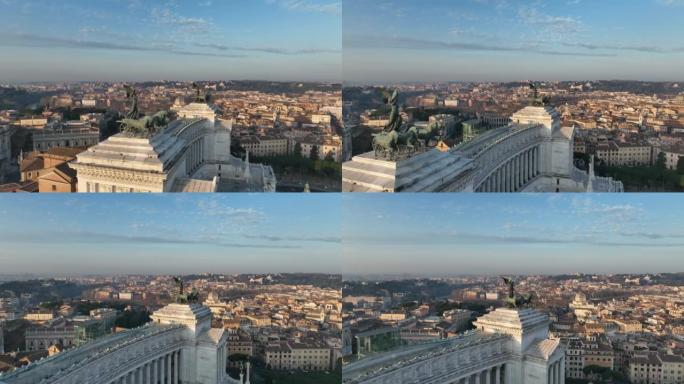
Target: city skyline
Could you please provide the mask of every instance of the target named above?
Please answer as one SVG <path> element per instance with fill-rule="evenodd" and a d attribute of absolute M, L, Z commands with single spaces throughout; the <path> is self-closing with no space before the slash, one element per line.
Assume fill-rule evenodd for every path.
<path fill-rule="evenodd" d="M 11 198 L 0 199 L 0 216 L 16 218 L 0 222 L 0 240 L 3 244 L 0 259 L 4 274 L 167 274 L 212 272 L 221 273 L 338 273 L 341 267 L 338 211 L 334 207 L 335 196 L 322 194 L 304 195 L 287 194 L 262 198 L 258 195 L 242 194 L 212 196 L 194 195 L 84 195 L 75 197 L 49 196 L 39 199 L 15 195 Z"/>
<path fill-rule="evenodd" d="M 684 234 L 676 228 L 682 228 L 682 217 L 677 214 L 678 198 L 673 194 L 648 195 L 552 195 L 548 197 L 537 194 L 510 195 L 505 199 L 488 194 L 445 194 L 436 199 L 430 194 L 384 195 L 380 198 L 361 194 L 344 195 L 342 222 L 344 275 L 395 275 L 428 276 L 593 273 L 605 274 L 678 272 L 678 261 L 684 246 Z"/>
<path fill-rule="evenodd" d="M 580 0 L 557 1 L 471 0 L 456 2 L 441 0 L 432 1 L 430 5 L 401 0 L 379 2 L 358 0 L 344 2 L 342 24 L 344 82 L 349 83 L 379 83 L 413 81 L 516 81 L 529 79 L 549 81 L 572 80 L 614 80 L 683 81 L 680 69 L 684 63 L 684 47 L 678 39 L 684 32 L 684 27 L 676 21 L 684 15 L 684 2 L 677 0 L 643 0 L 625 3 L 614 0 L 599 2 Z"/>
<path fill-rule="evenodd" d="M 0 0 L 0 44 L 4 52 L 0 65 L 0 83 L 13 83 L 47 81 L 116 81 L 245 79 L 250 80 L 341 81 L 341 4 L 335 0 L 268 0 L 227 2 L 206 0 L 181 1 L 169 0 L 142 1 L 138 0 L 111 0 L 92 2 L 73 0 L 56 3 L 40 0 Z"/>

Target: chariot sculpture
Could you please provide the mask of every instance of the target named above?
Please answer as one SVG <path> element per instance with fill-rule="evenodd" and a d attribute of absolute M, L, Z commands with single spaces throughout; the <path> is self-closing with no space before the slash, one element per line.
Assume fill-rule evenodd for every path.
<path fill-rule="evenodd" d="M 207 103 L 209 100 L 209 95 L 205 92 L 202 89 L 199 84 L 198 84 L 194 82 L 193 81 L 192 86 L 196 93 L 195 102 L 200 103 Z"/>
<path fill-rule="evenodd" d="M 508 295 L 505 300 L 505 302 L 509 308 L 520 308 L 528 306 L 532 303 L 534 296 L 532 293 L 521 295 L 517 295 L 515 292 L 515 281 L 511 278 L 501 276 L 501 278 L 508 287 Z"/>
<path fill-rule="evenodd" d="M 181 277 L 175 277 L 173 278 L 179 289 L 179 292 L 176 296 L 176 303 L 183 304 L 188 304 L 195 303 L 199 302 L 199 294 L 197 290 L 193 288 L 190 293 L 186 293 L 184 289 L 184 285 L 183 281 Z"/>
<path fill-rule="evenodd" d="M 130 136 L 137 137 L 148 138 L 152 136 L 161 129 L 167 126 L 170 121 L 169 111 L 161 111 L 151 116 L 140 116 L 138 105 L 138 100 L 137 91 L 129 85 L 125 85 L 127 97 L 130 103 L 128 111 L 123 119 L 118 121 L 120 125 L 120 131 Z"/>
<path fill-rule="evenodd" d="M 399 113 L 398 96 L 398 91 L 396 89 L 391 93 L 384 91 L 383 93 L 385 102 L 390 106 L 390 114 L 388 123 L 385 125 L 382 133 L 373 134 L 373 150 L 376 158 L 395 159 L 400 150 L 403 149 L 409 153 L 413 153 L 417 149 L 419 142 L 418 132 L 415 130 L 402 130 L 403 120 Z"/>
<path fill-rule="evenodd" d="M 137 90 L 127 84 L 123 86 L 126 91 L 126 96 L 129 103 L 128 111 L 125 118 L 131 119 L 135 119 L 139 118 L 138 99 Z"/>
<path fill-rule="evenodd" d="M 529 82 L 529 87 L 533 92 L 533 94 L 531 98 L 531 102 L 532 106 L 540 106 L 542 107 L 548 105 L 550 100 L 548 96 L 539 96 L 538 89 L 538 88 L 533 82 Z"/>

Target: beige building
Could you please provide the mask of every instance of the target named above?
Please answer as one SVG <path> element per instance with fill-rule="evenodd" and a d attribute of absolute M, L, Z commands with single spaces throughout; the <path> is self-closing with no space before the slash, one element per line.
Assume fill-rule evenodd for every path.
<path fill-rule="evenodd" d="M 65 122 L 67 123 L 57 122 L 51 123 L 41 131 L 33 134 L 33 147 L 35 151 L 47 151 L 52 148 L 57 147 L 67 148 L 82 147 L 88 147 L 96 145 L 99 143 L 100 134 L 98 129 L 92 128 L 90 122 L 76 121 Z"/>
<path fill-rule="evenodd" d="M 662 148 L 660 152 L 665 153 L 665 164 L 667 169 L 676 170 L 678 162 L 680 157 L 684 156 L 684 148 L 676 146 L 668 147 Z"/>
<path fill-rule="evenodd" d="M 684 382 L 684 358 L 679 355 L 667 355 L 650 353 L 647 355 L 634 357 L 630 360 L 628 373 L 630 382 L 634 384 L 679 384 Z"/>
<path fill-rule="evenodd" d="M 330 125 L 331 123 L 331 115 L 325 114 L 314 114 L 312 115 L 311 116 L 311 122 L 315 124 L 319 124 Z"/>
<path fill-rule="evenodd" d="M 77 183 L 76 172 L 69 167 L 67 163 L 62 163 L 38 178 L 38 193 L 73 193 L 77 192 Z"/>
<path fill-rule="evenodd" d="M 652 154 L 651 145 L 643 144 L 622 143 L 611 141 L 597 145 L 595 154 L 597 158 L 603 161 L 610 166 L 626 166 L 647 165 L 651 164 Z"/>
<path fill-rule="evenodd" d="M 642 330 L 642 325 L 640 322 L 631 320 L 613 320 L 613 322 L 617 325 L 620 332 L 623 333 L 628 333 L 641 332 Z"/>
<path fill-rule="evenodd" d="M 37 181 L 39 177 L 45 175 L 59 165 L 72 160 L 75 159 L 77 154 L 86 149 L 66 148 L 52 148 L 45 152 L 33 152 L 29 154 L 21 160 L 20 165 L 21 181 Z"/>
<path fill-rule="evenodd" d="M 403 312 L 388 312 L 384 313 L 381 313 L 378 320 L 391 322 L 398 321 L 402 321 L 406 319 L 406 314 Z"/>
<path fill-rule="evenodd" d="M 331 349 L 323 344 L 311 340 L 300 342 L 293 341 L 281 342 L 277 344 L 266 347 L 265 352 L 265 362 L 271 369 L 280 370 L 326 371 L 331 369 Z"/>
<path fill-rule="evenodd" d="M 23 127 L 38 128 L 42 128 L 46 126 L 48 122 L 48 118 L 40 118 L 20 119 L 17 124 Z"/>
<path fill-rule="evenodd" d="M 52 345 L 61 345 L 62 347 L 69 348 L 77 345 L 77 333 L 75 328 L 72 325 L 68 326 L 30 328 L 25 331 L 25 343 L 27 351 L 32 351 L 47 350 Z"/>
<path fill-rule="evenodd" d="M 304 140 L 300 142 L 301 148 L 302 148 L 301 153 L 303 157 L 309 157 L 312 149 L 315 145 L 318 149 L 318 155 L 319 159 L 323 160 L 329 155 L 337 162 L 341 162 L 342 148 L 342 141 L 340 136 L 333 136 L 332 138 L 320 140 L 316 139 L 312 140 Z"/>
<path fill-rule="evenodd" d="M 609 344 L 591 339 L 574 339 L 566 342 L 566 358 L 565 373 L 567 378 L 580 379 L 588 379 L 583 368 L 590 366 L 597 366 L 615 370 L 615 354 L 612 348 Z"/>
<path fill-rule="evenodd" d="M 254 156 L 263 157 L 286 155 L 290 152 L 289 141 L 287 138 L 264 137 L 253 137 L 244 138 L 240 140 L 240 146 Z"/>
<path fill-rule="evenodd" d="M 469 310 L 463 309 L 454 309 L 443 312 L 444 319 L 452 323 L 454 328 L 458 331 L 462 331 L 468 329 L 470 323 L 471 317 L 474 312 Z"/>
<path fill-rule="evenodd" d="M 24 319 L 31 322 L 46 322 L 54 319 L 54 314 L 52 311 L 42 310 L 35 310 L 37 311 L 32 311 L 24 315 Z"/>
<path fill-rule="evenodd" d="M 271 325 L 271 319 L 269 316 L 261 315 L 244 315 L 243 318 L 249 320 L 252 326 L 257 327 L 266 327 Z"/>

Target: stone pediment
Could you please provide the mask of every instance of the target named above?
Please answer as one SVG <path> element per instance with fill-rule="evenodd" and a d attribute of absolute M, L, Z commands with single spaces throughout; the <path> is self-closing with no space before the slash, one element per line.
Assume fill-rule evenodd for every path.
<path fill-rule="evenodd" d="M 217 110 L 216 108 L 205 103 L 193 102 L 181 108 L 177 113 L 180 118 L 204 118 L 209 120 L 213 122 L 216 118 Z"/>
<path fill-rule="evenodd" d="M 164 133 L 160 133 L 150 138 L 142 138 L 128 137 L 123 134 L 117 134 L 78 155 L 75 164 L 84 164 L 142 171 L 148 171 L 161 173 L 170 168 L 183 149 L 184 143 L 177 138 Z"/>
<path fill-rule="evenodd" d="M 211 317 L 211 313 L 208 307 L 198 304 L 181 304 L 173 303 L 161 308 L 152 315 L 153 320 L 190 320 L 201 321 Z"/>
<path fill-rule="evenodd" d="M 530 345 L 525 352 L 525 355 L 529 357 L 536 358 L 548 361 L 554 353 L 559 347 L 560 343 L 559 340 L 551 339 L 543 339 L 545 340 L 540 340 Z"/>
<path fill-rule="evenodd" d="M 222 341 L 226 332 L 221 328 L 212 328 L 207 331 L 203 333 L 198 337 L 198 341 L 207 342 L 214 345 L 221 345 Z"/>
<path fill-rule="evenodd" d="M 475 324 L 478 328 L 505 329 L 513 331 L 525 332 L 527 330 L 532 330 L 541 327 L 547 327 L 550 323 L 548 316 L 530 308 L 517 309 L 499 308 L 478 318 Z"/>
<path fill-rule="evenodd" d="M 459 155 L 453 151 L 442 152 L 436 149 L 432 149 L 415 156 L 397 161 L 393 161 L 381 159 L 376 159 L 372 152 L 356 156 L 350 161 L 343 164 L 343 191 L 400 192 L 433 192 L 449 181 L 457 178 L 460 174 L 453 171 L 459 169 L 466 173 L 472 169 L 472 160 Z"/>
<path fill-rule="evenodd" d="M 547 105 L 548 106 L 528 106 L 514 113 L 511 117 L 512 122 L 515 124 L 543 124 L 546 128 L 551 130 L 559 128 L 561 114 L 556 109 L 555 107 Z"/>

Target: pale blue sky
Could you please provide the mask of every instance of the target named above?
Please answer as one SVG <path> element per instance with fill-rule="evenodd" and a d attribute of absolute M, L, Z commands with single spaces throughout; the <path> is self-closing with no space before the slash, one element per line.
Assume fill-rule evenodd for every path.
<path fill-rule="evenodd" d="M 556 274 L 577 272 L 605 273 L 683 272 L 684 247 L 684 201 L 680 194 L 535 194 L 458 194 L 447 194 L 343 195 L 342 223 L 344 273 L 361 274 L 419 274 L 436 275 L 524 273 Z"/>
<path fill-rule="evenodd" d="M 305 80 L 341 81 L 341 0 L 59 0 L 0 0 L 0 82 L 104 80 L 232 80 L 245 79 L 268 80 Z"/>
<path fill-rule="evenodd" d="M 3 194 L 0 198 L 0 274 L 26 273 L 47 274 L 167 273 L 194 272 L 236 273 L 303 272 L 339 273 L 341 267 L 339 217 L 339 194 L 236 194 L 214 195 L 189 194 L 139 195 L 31 195 Z"/>
<path fill-rule="evenodd" d="M 430 0 L 422 1 L 400 0 L 343 0 L 343 69 L 345 82 L 454 81 L 576 80 L 611 79 L 659 80 L 684 81 L 684 51 L 684 0 Z"/>

